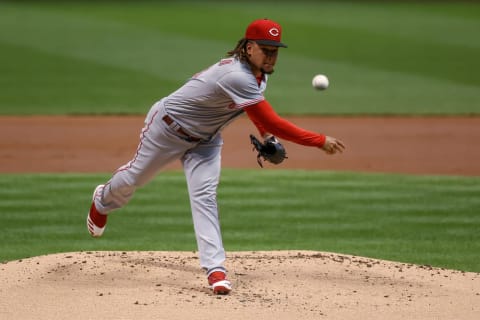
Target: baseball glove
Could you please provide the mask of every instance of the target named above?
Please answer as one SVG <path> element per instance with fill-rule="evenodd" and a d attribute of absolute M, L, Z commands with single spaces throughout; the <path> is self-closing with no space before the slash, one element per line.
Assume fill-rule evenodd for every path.
<path fill-rule="evenodd" d="M 273 136 L 265 140 L 262 144 L 254 135 L 250 134 L 250 139 L 253 146 L 255 147 L 252 149 L 258 151 L 257 160 L 258 164 L 263 168 L 262 159 L 270 162 L 274 164 L 279 164 L 284 161 L 287 157 L 286 155 L 286 151 L 283 145 Z"/>

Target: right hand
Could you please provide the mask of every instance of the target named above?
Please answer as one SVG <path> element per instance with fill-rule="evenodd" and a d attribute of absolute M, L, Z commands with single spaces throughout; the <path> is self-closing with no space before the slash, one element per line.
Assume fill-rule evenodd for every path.
<path fill-rule="evenodd" d="M 332 155 L 338 152 L 342 153 L 345 149 L 345 144 L 341 141 L 335 138 L 326 135 L 326 139 L 324 144 L 321 148 L 328 154 Z"/>

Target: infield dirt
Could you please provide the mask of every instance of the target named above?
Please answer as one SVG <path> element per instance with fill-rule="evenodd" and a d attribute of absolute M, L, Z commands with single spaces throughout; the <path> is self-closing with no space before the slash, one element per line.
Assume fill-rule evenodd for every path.
<path fill-rule="evenodd" d="M 344 141 L 347 146 L 346 152 L 341 155 L 328 156 L 315 148 L 310 148 L 284 142 L 289 158 L 279 166 L 267 165 L 267 169 L 304 169 L 410 173 L 417 174 L 480 175 L 480 148 L 477 147 L 480 140 L 480 117 L 442 117 L 340 118 L 290 117 L 289 120 L 302 127 L 336 137 Z M 112 172 L 133 157 L 138 144 L 140 131 L 143 125 L 143 117 L 92 117 L 37 116 L 33 117 L 0 117 L 0 172 Z M 226 127 L 223 136 L 225 141 L 222 157 L 223 167 L 244 168 L 259 168 L 249 140 L 249 133 L 256 134 L 256 130 L 245 116 Z M 174 163 L 166 169 L 180 168 L 179 163 Z"/>

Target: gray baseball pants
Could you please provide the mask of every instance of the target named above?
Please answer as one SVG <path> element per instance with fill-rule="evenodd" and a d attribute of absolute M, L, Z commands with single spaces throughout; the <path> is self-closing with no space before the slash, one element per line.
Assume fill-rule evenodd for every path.
<path fill-rule="evenodd" d="M 126 205 L 132 197 L 136 189 L 151 181 L 164 166 L 175 160 L 180 159 L 185 173 L 188 189 L 195 233 L 198 247 L 201 267 L 207 270 L 222 268 L 225 260 L 225 253 L 222 242 L 216 197 L 221 168 L 221 150 L 223 141 L 219 133 L 209 141 L 193 142 L 186 141 L 174 128 L 168 125 L 161 119 L 166 115 L 162 102 L 157 102 L 150 110 L 145 120 L 145 125 L 140 135 L 140 141 L 134 158 L 126 164 L 120 167 L 106 184 L 102 193 L 98 194 L 94 200 L 97 210 L 103 214 L 107 214 Z"/>

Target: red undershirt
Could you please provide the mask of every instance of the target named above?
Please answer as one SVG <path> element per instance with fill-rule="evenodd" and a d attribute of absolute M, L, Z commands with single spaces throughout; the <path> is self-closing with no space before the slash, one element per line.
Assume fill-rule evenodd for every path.
<path fill-rule="evenodd" d="M 246 107 L 245 111 L 250 119 L 256 126 L 262 136 L 267 132 L 279 138 L 287 140 L 301 145 L 319 147 L 323 146 L 326 138 L 325 135 L 309 131 L 298 127 L 292 123 L 282 118 L 276 113 L 271 105 L 265 100 L 256 104 Z"/>

